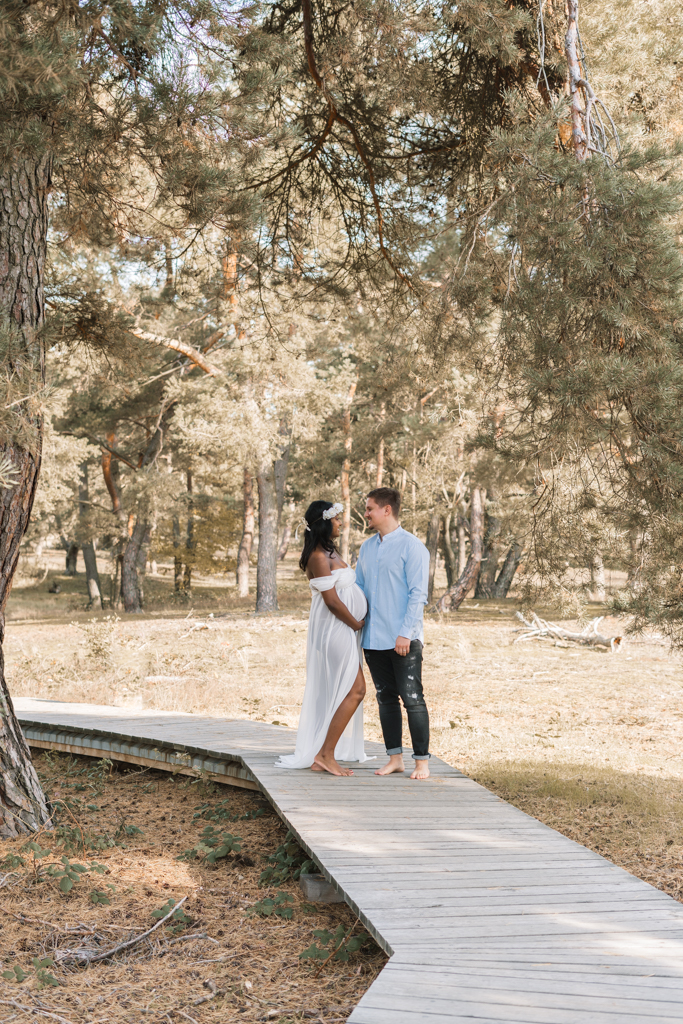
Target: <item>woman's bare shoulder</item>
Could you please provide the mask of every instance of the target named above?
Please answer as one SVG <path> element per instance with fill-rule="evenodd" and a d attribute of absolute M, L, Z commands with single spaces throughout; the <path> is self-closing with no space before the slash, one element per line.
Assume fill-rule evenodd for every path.
<path fill-rule="evenodd" d="M 309 579 L 332 575 L 331 572 L 328 555 L 324 551 L 316 550 L 309 557 L 306 572 Z"/>

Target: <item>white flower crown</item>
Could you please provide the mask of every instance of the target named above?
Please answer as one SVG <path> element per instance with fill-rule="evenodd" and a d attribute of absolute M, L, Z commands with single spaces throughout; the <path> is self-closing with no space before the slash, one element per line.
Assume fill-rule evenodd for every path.
<path fill-rule="evenodd" d="M 321 518 L 327 520 L 334 518 L 343 512 L 344 508 L 342 503 L 337 502 L 333 504 L 331 508 L 323 511 Z M 298 533 L 300 526 L 304 527 L 306 531 L 310 531 L 311 527 L 305 518 L 302 518 L 300 525 L 297 528 L 295 534 L 295 540 L 298 540 Z"/>

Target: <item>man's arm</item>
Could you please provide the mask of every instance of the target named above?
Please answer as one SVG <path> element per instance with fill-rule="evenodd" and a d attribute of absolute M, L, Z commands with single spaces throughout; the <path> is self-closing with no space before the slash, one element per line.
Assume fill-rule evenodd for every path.
<path fill-rule="evenodd" d="M 413 544 L 409 549 L 405 564 L 405 572 L 408 589 L 408 601 L 405 615 L 401 628 L 401 634 L 397 639 L 395 650 L 400 654 L 407 654 L 412 636 L 421 618 L 423 609 L 427 601 L 428 591 L 429 561 L 429 554 L 426 548 L 422 545 Z"/>

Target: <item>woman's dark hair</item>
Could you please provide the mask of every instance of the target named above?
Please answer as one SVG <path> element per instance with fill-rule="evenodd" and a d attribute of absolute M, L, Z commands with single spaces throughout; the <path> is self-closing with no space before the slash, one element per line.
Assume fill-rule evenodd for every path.
<path fill-rule="evenodd" d="M 304 518 L 309 527 L 304 533 L 303 537 L 304 543 L 299 563 L 301 570 L 306 571 L 308 560 L 319 545 L 330 555 L 337 551 L 332 539 L 332 520 L 322 518 L 323 512 L 333 507 L 333 502 L 318 500 L 311 503 L 305 513 Z"/>

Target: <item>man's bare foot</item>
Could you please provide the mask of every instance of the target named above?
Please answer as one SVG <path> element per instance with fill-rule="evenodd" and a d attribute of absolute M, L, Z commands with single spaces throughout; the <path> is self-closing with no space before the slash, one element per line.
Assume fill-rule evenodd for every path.
<path fill-rule="evenodd" d="M 384 776 L 394 773 L 402 773 L 405 769 L 402 755 L 398 754 L 390 755 L 389 762 L 381 768 L 375 771 L 375 775 Z"/>
<path fill-rule="evenodd" d="M 314 762 L 311 767 L 310 770 L 317 772 L 321 772 L 325 770 L 319 765 Z"/>
<path fill-rule="evenodd" d="M 354 775 L 351 769 L 344 768 L 337 763 L 333 756 L 325 755 L 320 752 L 314 757 L 314 765 L 318 765 L 320 770 L 323 770 L 335 776 L 341 776 L 346 777 Z"/>
<path fill-rule="evenodd" d="M 421 760 L 415 760 L 415 768 L 410 777 L 412 779 L 424 780 L 430 777 L 430 773 L 427 759 Z"/>

